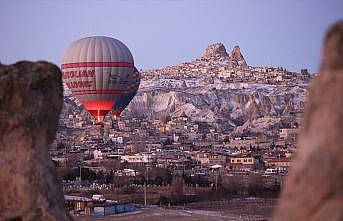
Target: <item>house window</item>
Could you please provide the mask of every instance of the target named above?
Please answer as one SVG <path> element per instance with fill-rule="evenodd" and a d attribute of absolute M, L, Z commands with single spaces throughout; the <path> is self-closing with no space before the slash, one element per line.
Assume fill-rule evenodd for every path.
<path fill-rule="evenodd" d="M 252 162 L 252 159 L 249 159 L 248 162 Z"/>

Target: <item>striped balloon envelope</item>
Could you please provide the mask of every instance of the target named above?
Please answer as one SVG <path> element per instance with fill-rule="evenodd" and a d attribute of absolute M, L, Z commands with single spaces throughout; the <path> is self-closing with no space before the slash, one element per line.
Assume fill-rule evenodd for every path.
<path fill-rule="evenodd" d="M 130 102 L 134 97 L 136 95 L 139 88 L 140 82 L 140 74 L 136 68 L 134 68 L 134 73 L 131 75 L 130 76 L 129 83 L 127 88 L 127 92 L 123 94 L 119 100 L 113 107 L 111 112 L 111 115 L 118 117 L 124 109 L 128 106 Z"/>
<path fill-rule="evenodd" d="M 124 96 L 130 92 L 130 86 L 135 75 L 134 66 L 134 61 L 132 55 L 127 47 L 119 40 L 103 36 L 94 36 L 81 39 L 76 41 L 70 45 L 63 56 L 61 65 L 63 80 L 74 96 L 82 103 L 92 116 L 94 116 L 99 122 L 103 121 L 104 117 L 120 100 Z"/>

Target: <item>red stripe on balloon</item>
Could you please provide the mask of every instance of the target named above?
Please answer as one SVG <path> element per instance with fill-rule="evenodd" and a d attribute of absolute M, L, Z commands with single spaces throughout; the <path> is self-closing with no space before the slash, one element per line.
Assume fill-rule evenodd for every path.
<path fill-rule="evenodd" d="M 75 63 L 66 63 L 61 65 L 61 68 L 64 69 L 70 68 L 87 67 L 134 67 L 134 65 L 133 63 L 125 62 L 77 62 Z"/>
<path fill-rule="evenodd" d="M 101 100 L 85 101 L 81 100 L 81 103 L 85 106 L 87 110 L 110 110 L 115 103 L 115 101 L 113 100 Z"/>
<path fill-rule="evenodd" d="M 82 91 L 73 91 L 73 94 L 77 95 L 90 94 L 121 94 L 127 92 L 127 90 L 86 90 Z"/>

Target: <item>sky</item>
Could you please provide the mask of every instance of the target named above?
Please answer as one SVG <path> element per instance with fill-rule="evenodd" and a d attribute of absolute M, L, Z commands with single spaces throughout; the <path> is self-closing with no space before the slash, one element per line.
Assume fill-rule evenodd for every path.
<path fill-rule="evenodd" d="M 323 39 L 329 27 L 336 22 L 343 19 L 343 0 L 337 0 L 213 0 L 106 0 L 0 0 L 0 62 L 6 64 L 14 63 L 20 60 L 46 60 L 59 65 L 64 52 L 73 41 L 87 36 L 102 35 L 118 39 L 128 46 L 135 60 L 135 64 L 138 69 L 148 70 L 192 60 L 201 56 L 208 45 L 217 42 L 222 42 L 229 53 L 235 45 L 239 45 L 248 64 L 252 66 L 267 66 L 284 67 L 291 71 L 299 71 L 303 68 L 307 68 L 312 73 L 318 72 Z"/>

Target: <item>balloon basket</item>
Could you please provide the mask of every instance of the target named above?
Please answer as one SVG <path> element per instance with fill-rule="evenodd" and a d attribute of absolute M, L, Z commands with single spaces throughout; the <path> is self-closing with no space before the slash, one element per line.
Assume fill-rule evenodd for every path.
<path fill-rule="evenodd" d="M 94 127 L 98 129 L 103 127 L 104 125 L 104 123 L 102 122 L 95 122 L 93 125 Z"/>

